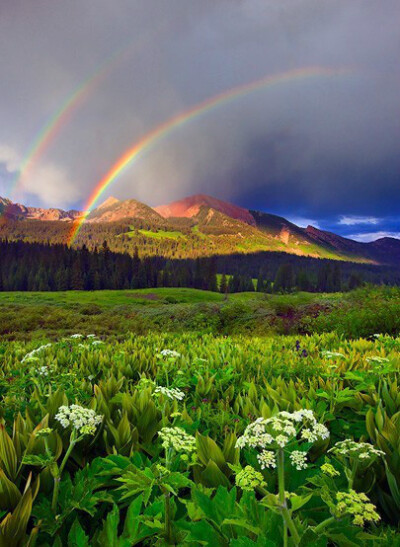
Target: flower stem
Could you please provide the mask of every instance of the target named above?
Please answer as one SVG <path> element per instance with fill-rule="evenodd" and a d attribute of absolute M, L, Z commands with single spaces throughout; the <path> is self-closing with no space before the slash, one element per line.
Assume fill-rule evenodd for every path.
<path fill-rule="evenodd" d="M 167 544 L 171 544 L 172 540 L 171 512 L 170 493 L 166 488 L 164 492 L 165 512 L 165 536 Z M 169 470 L 170 466 L 170 457 L 172 454 L 171 448 L 167 448 L 165 452 L 166 469 Z"/>
<path fill-rule="evenodd" d="M 71 434 L 69 446 L 65 454 L 61 464 L 57 471 L 57 473 L 54 479 L 54 486 L 52 499 L 52 503 L 51 507 L 53 512 L 56 513 L 60 482 L 61 482 L 61 476 L 66 464 L 73 449 L 75 445 L 81 438 L 75 439 L 74 430 Z"/>
<path fill-rule="evenodd" d="M 279 493 L 279 500 L 281 508 L 281 512 L 284 524 L 284 541 L 287 540 L 287 531 L 285 528 L 289 529 L 292 539 L 296 547 L 300 541 L 300 537 L 298 533 L 295 525 L 292 519 L 289 511 L 287 507 L 287 503 L 285 489 L 284 462 L 284 451 L 280 448 L 277 452 L 278 483 Z"/>
<path fill-rule="evenodd" d="M 349 480 L 349 488 L 350 490 L 353 489 L 353 486 L 357 471 L 358 463 L 358 462 L 356 459 L 353 464 L 352 470 L 351 473 Z"/>
<path fill-rule="evenodd" d="M 314 528 L 314 532 L 317 534 L 319 533 L 325 528 L 337 520 L 333 516 L 326 519 L 319 524 Z"/>

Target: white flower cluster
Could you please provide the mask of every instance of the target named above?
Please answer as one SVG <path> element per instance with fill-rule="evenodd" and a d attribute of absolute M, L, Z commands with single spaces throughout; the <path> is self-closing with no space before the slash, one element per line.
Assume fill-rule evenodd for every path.
<path fill-rule="evenodd" d="M 44 366 L 39 367 L 36 371 L 37 375 L 43 377 L 48 377 L 51 371 L 52 371 L 54 367 L 44 365 Z"/>
<path fill-rule="evenodd" d="M 270 450 L 263 450 L 258 456 L 257 454 L 257 459 L 262 470 L 266 469 L 267 468 L 276 468 L 276 457 L 274 452 Z"/>
<path fill-rule="evenodd" d="M 361 442 L 357 442 L 350 439 L 345 439 L 347 440 L 337 442 L 329 451 L 339 457 L 344 457 L 353 459 L 357 459 L 363 461 L 375 460 L 377 457 L 386 455 L 383 451 L 377 449 L 369 443 Z"/>
<path fill-rule="evenodd" d="M 196 451 L 196 441 L 194 437 L 185 432 L 186 431 L 179 427 L 164 427 L 159 431 L 159 435 L 163 441 L 162 444 L 163 448 L 167 450 L 167 449 L 172 448 L 177 452 L 181 452 L 190 453 Z"/>
<path fill-rule="evenodd" d="M 34 358 L 35 358 L 36 354 L 40 353 L 42 351 L 47 348 L 51 347 L 52 344 L 50 343 L 43 345 L 33 350 L 24 356 L 21 362 L 23 363 L 28 360 Z"/>
<path fill-rule="evenodd" d="M 317 423 L 311 428 L 306 428 L 302 430 L 301 437 L 304 440 L 308 442 L 313 443 L 320 439 L 323 440 L 329 438 L 329 431 L 326 426 L 322 424 Z"/>
<path fill-rule="evenodd" d="M 81 434 L 94 434 L 97 426 L 102 422 L 102 416 L 97 414 L 94 410 L 86 408 L 75 404 L 68 406 L 62 406 L 59 408 L 55 418 L 64 428 L 68 428 L 70 426 Z"/>
<path fill-rule="evenodd" d="M 77 333 L 72 335 L 71 334 L 70 338 L 75 339 L 83 338 L 83 335 L 79 333 Z"/>
<path fill-rule="evenodd" d="M 160 353 L 161 356 L 164 357 L 170 357 L 177 358 L 181 356 L 181 354 L 174 350 L 167 349 L 163 349 Z"/>
<path fill-rule="evenodd" d="M 184 399 L 185 395 L 185 393 L 180 390 L 176 388 L 169 388 L 162 386 L 157 386 L 154 391 L 153 396 L 156 396 L 160 394 L 164 395 L 171 399 L 175 399 L 180 401 Z"/>
<path fill-rule="evenodd" d="M 246 446 L 250 447 L 263 449 L 267 447 L 276 449 L 278 447 L 283 448 L 301 432 L 301 439 L 313 443 L 320 439 L 326 439 L 330 436 L 327 427 L 317 422 L 312 411 L 305 409 L 290 413 L 286 411 L 279 412 L 276 416 L 267 419 L 259 418 L 247 427 L 243 435 L 237 440 L 236 447 L 243 448 Z"/>
<path fill-rule="evenodd" d="M 339 358 L 344 358 L 345 356 L 345 355 L 339 352 L 335 352 L 326 350 L 321 352 L 322 356 L 323 356 L 328 359 Z"/>
<path fill-rule="evenodd" d="M 307 467 L 306 458 L 307 460 L 307 455 L 306 453 L 301 451 L 295 450 L 290 455 L 290 460 L 293 466 L 298 470 L 306 469 Z"/>
<path fill-rule="evenodd" d="M 366 360 L 369 363 L 373 363 L 382 364 L 390 361 L 389 360 L 389 359 L 384 357 L 378 356 L 370 356 L 372 357 L 367 357 Z"/>

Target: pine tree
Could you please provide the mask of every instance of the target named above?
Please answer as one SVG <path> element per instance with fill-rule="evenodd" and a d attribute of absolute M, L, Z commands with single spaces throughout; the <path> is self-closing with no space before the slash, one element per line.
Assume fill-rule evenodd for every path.
<path fill-rule="evenodd" d="M 220 287 L 219 288 L 221 293 L 224 294 L 227 292 L 228 287 L 226 274 L 224 273 L 221 278 L 220 285 Z"/>

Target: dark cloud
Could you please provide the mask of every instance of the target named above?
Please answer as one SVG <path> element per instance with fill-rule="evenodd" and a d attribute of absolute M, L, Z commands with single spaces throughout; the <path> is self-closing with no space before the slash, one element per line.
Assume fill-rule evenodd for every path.
<path fill-rule="evenodd" d="M 0 5 L 0 166 L 0 194 L 8 191 L 9 173 L 25 155 L 38 131 L 74 89 L 118 50 L 126 52 L 86 98 L 28 174 L 21 198 L 32 203 L 65 206 L 81 206 L 96 184 L 125 149 L 158 123 L 220 91 L 267 75 L 307 66 L 348 67 L 351 72 L 331 78 L 305 79 L 249 95 L 221 107 L 182 127 L 151 149 L 108 190 L 119 197 L 136 197 L 154 205 L 195 192 L 207 192 L 243 205 L 315 222 L 349 235 L 376 231 L 397 233 L 400 197 L 400 122 L 398 53 L 400 49 L 400 5 L 398 0 L 386 0 L 384 7 L 379 0 L 228 0 L 95 0 L 54 0 L 3 0 Z M 339 221 L 343 215 L 380 218 L 379 226 L 345 225 Z"/>

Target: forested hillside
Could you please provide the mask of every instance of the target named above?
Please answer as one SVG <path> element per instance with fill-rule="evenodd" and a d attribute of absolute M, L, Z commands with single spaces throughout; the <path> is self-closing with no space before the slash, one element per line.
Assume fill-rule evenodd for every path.
<path fill-rule="evenodd" d="M 55 245 L 2 240 L 0 244 L 0 291 L 49 291 L 118 289 L 164 287 L 188 287 L 225 292 L 257 291 L 262 292 L 289 292 L 295 290 L 318 292 L 333 292 L 352 289 L 366 282 L 379 284 L 400 285 L 400 271 L 392 268 L 299 257 L 283 253 L 257 253 L 246 255 L 238 254 L 229 256 L 221 255 L 194 259 L 174 260 L 159 256 L 140 256 L 137 250 L 133 254 L 112 252 L 105 240 L 99 248 L 89 251 L 86 246 L 76 249 L 60 244 Z"/>

